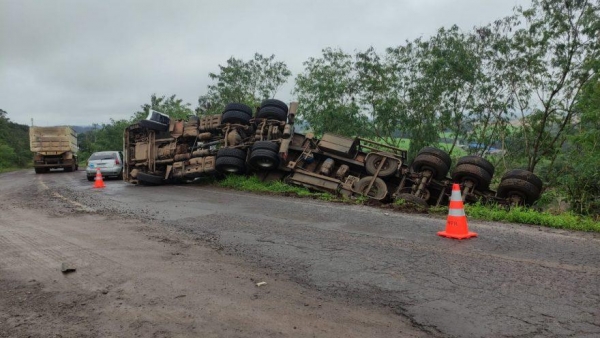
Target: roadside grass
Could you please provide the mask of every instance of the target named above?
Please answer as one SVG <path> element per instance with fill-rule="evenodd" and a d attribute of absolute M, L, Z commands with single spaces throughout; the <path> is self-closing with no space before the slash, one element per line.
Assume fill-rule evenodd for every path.
<path fill-rule="evenodd" d="M 3 173 L 15 171 L 24 169 L 26 168 L 9 167 L 0 167 L 0 173 Z"/>
<path fill-rule="evenodd" d="M 465 204 L 465 211 L 469 219 L 536 225 L 555 228 L 592 232 L 600 232 L 600 222 L 590 217 L 581 216 L 570 212 L 565 212 L 558 215 L 523 207 L 515 207 L 510 209 L 497 205 Z M 325 201 L 355 204 L 369 204 L 368 198 L 361 196 L 350 199 L 342 197 L 338 197 L 328 193 L 313 192 L 306 188 L 290 185 L 280 181 L 261 181 L 257 176 L 244 176 L 228 175 L 225 179 L 215 182 L 219 186 L 237 190 L 267 194 L 314 198 Z M 426 210 L 400 200 L 391 204 L 396 210 L 415 213 L 425 213 L 438 216 L 446 216 L 449 208 L 445 206 L 437 207 L 431 207 Z"/>
<path fill-rule="evenodd" d="M 281 181 L 262 181 L 256 176 L 245 177 L 245 176 L 229 175 L 224 179 L 218 182 L 218 186 L 244 191 L 264 193 L 290 196 L 307 197 L 319 199 L 327 201 L 338 201 L 340 199 L 331 194 L 325 193 L 320 193 L 312 192 L 306 188 L 289 185 Z"/>

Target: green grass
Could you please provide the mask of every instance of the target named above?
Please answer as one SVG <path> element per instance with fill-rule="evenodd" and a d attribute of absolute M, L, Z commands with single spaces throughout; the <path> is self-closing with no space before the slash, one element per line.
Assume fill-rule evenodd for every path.
<path fill-rule="evenodd" d="M 9 167 L 0 167 L 0 173 L 10 172 L 24 169 L 26 168 Z"/>
<path fill-rule="evenodd" d="M 244 176 L 228 175 L 225 179 L 218 182 L 218 186 L 244 191 L 274 194 L 281 195 L 290 195 L 302 197 L 308 197 L 315 198 L 327 201 L 338 201 L 339 199 L 333 195 L 328 193 L 322 193 L 312 192 L 306 188 L 302 187 L 294 186 L 285 183 L 281 181 L 261 181 L 258 177 L 254 176 L 246 177 Z"/>
<path fill-rule="evenodd" d="M 466 204 L 465 209 L 466 217 L 482 220 L 499 221 L 535 225 L 564 229 L 584 231 L 600 232 L 600 223 L 589 217 L 582 216 L 567 212 L 556 215 L 546 212 L 542 212 L 523 207 L 514 207 L 509 210 L 500 206 L 494 205 Z"/>

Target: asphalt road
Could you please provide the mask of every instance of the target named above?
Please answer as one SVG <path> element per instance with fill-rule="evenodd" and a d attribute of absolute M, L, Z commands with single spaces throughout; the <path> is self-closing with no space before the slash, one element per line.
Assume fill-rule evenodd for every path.
<path fill-rule="evenodd" d="M 57 199 L 57 203 L 70 204 L 76 213 L 106 213 L 127 219 L 133 218 L 194 237 L 214 250 L 221 251 L 243 260 L 248 266 L 267 269 L 319 294 L 350 301 L 355 307 L 370 306 L 386 309 L 427 335 L 446 337 L 600 337 L 600 236 L 594 234 L 552 230 L 529 226 L 469 221 L 470 230 L 479 233 L 479 238 L 460 241 L 436 237 L 436 232 L 444 228 L 445 220 L 369 207 L 329 203 L 306 199 L 245 193 L 198 184 L 152 187 L 131 185 L 120 181 L 106 180 L 106 189 L 92 189 L 83 172 L 39 175 L 24 171 L 11 175 L 10 179 L 28 182 L 32 194 L 40 183 L 49 191 L 34 198 Z M 35 209 L 35 199 L 28 205 Z"/>

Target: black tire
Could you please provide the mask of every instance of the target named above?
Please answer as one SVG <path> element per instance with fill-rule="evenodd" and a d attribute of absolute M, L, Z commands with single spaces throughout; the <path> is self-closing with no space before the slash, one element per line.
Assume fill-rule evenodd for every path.
<path fill-rule="evenodd" d="M 373 183 L 370 191 L 366 191 L 370 182 L 373 178 L 373 176 L 366 176 L 361 179 L 355 183 L 354 187 L 354 191 L 375 200 L 380 200 L 384 199 L 387 195 L 387 187 L 385 183 L 381 178 L 377 177 Z"/>
<path fill-rule="evenodd" d="M 412 167 L 415 172 L 421 172 L 427 170 L 432 170 L 434 179 L 441 180 L 445 179 L 449 169 L 447 165 L 444 160 L 434 155 L 428 153 L 424 153 L 417 156 L 413 162 Z"/>
<path fill-rule="evenodd" d="M 406 193 L 402 193 L 397 195 L 396 200 L 403 200 L 408 203 L 411 204 L 421 207 L 425 208 L 429 208 L 427 201 L 414 195 Z"/>
<path fill-rule="evenodd" d="M 219 173 L 226 174 L 240 174 L 244 173 L 245 169 L 245 160 L 239 158 L 233 157 L 217 157 L 215 164 L 216 169 Z"/>
<path fill-rule="evenodd" d="M 495 169 L 494 165 L 484 158 L 479 156 L 471 155 L 473 156 L 466 156 L 459 158 L 457 162 L 457 166 L 458 166 L 462 164 L 470 164 L 478 166 L 484 169 L 493 177 L 494 173 L 495 173 Z"/>
<path fill-rule="evenodd" d="M 142 120 L 138 122 L 139 125 L 148 129 L 158 131 L 166 131 L 169 129 L 169 125 L 150 120 Z"/>
<path fill-rule="evenodd" d="M 276 107 L 282 110 L 286 113 L 286 117 L 287 116 L 288 110 L 288 106 L 283 102 L 279 100 L 275 99 L 267 99 L 261 102 L 261 108 L 266 107 Z"/>
<path fill-rule="evenodd" d="M 231 110 L 224 113 L 223 114 L 221 123 L 225 124 L 226 123 L 239 124 L 244 125 L 248 125 L 250 121 L 251 117 L 252 116 L 250 116 L 244 112 L 235 110 Z"/>
<path fill-rule="evenodd" d="M 504 198 L 511 198 L 514 196 L 520 197 L 525 205 L 528 206 L 532 205 L 540 196 L 540 190 L 532 183 L 521 179 L 515 178 L 509 178 L 501 181 L 498 187 L 497 192 L 497 197 Z"/>
<path fill-rule="evenodd" d="M 513 169 L 504 174 L 501 180 L 502 181 L 506 179 L 521 179 L 526 181 L 532 184 L 540 191 L 542 191 L 543 183 L 541 179 L 537 176 L 531 172 L 526 170 L 520 169 Z"/>
<path fill-rule="evenodd" d="M 163 177 L 161 176 L 154 175 L 141 172 L 139 172 L 136 177 L 137 180 L 145 184 L 156 185 L 160 185 L 164 183 Z"/>
<path fill-rule="evenodd" d="M 244 104 L 238 103 L 230 103 L 225 106 L 224 113 L 230 111 L 240 111 L 245 113 L 250 116 L 252 116 L 253 110 L 252 112 L 252 108 Z"/>
<path fill-rule="evenodd" d="M 488 189 L 492 179 L 492 177 L 486 169 L 474 164 L 468 164 L 466 163 L 464 164 L 457 165 L 452 174 L 452 178 L 454 182 L 462 183 L 466 180 L 472 180 L 476 185 L 476 190 L 483 191 Z"/>
<path fill-rule="evenodd" d="M 276 120 L 281 121 L 286 121 L 287 117 L 287 112 L 282 109 L 278 107 L 271 106 L 267 106 L 260 109 L 257 115 L 257 118 L 263 118 Z"/>
<path fill-rule="evenodd" d="M 90 181 L 94 181 L 95 177 L 96 176 L 87 176 L 87 180 Z"/>
<path fill-rule="evenodd" d="M 241 149 L 235 148 L 222 148 L 218 150 L 217 154 L 217 158 L 224 157 L 232 157 L 240 159 L 244 161 L 246 160 L 246 151 Z"/>
<path fill-rule="evenodd" d="M 367 172 L 371 175 L 375 174 L 384 156 L 376 154 L 372 154 L 368 156 L 368 157 L 365 163 L 365 168 Z M 399 161 L 395 159 L 387 158 L 387 161 L 381 169 L 378 175 L 380 177 L 388 177 L 396 173 L 399 165 Z"/>
<path fill-rule="evenodd" d="M 424 154 L 432 155 L 440 159 L 445 163 L 448 168 L 450 168 L 452 163 L 451 158 L 449 154 L 443 150 L 433 147 L 425 147 L 421 149 L 417 155 L 417 157 L 420 155 L 426 155 Z"/>
<path fill-rule="evenodd" d="M 117 175 L 117 179 L 122 180 L 123 180 L 123 172 L 121 169 L 121 172 Z"/>
<path fill-rule="evenodd" d="M 38 174 L 46 173 L 47 171 L 47 169 L 45 168 L 34 168 L 35 173 Z"/>
<path fill-rule="evenodd" d="M 252 151 L 259 149 L 265 149 L 278 153 L 280 148 L 279 144 L 269 141 L 256 141 L 252 146 Z"/>
<path fill-rule="evenodd" d="M 250 165 L 254 168 L 258 170 L 272 170 L 278 168 L 280 161 L 278 153 L 265 149 L 256 149 L 251 152 L 250 157 L 248 161 Z"/>
<path fill-rule="evenodd" d="M 69 166 L 71 167 L 64 167 L 64 171 L 67 172 L 73 172 L 73 166 Z"/>

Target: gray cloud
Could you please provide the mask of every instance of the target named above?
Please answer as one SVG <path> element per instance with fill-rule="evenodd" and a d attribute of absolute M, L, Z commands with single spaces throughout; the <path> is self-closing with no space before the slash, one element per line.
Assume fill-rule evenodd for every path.
<path fill-rule="evenodd" d="M 274 54 L 288 65 L 295 75 L 302 71 L 302 62 L 312 56 L 319 56 L 323 47 L 339 47 L 350 52 L 374 46 L 378 50 L 401 44 L 407 39 L 431 35 L 440 27 L 455 24 L 466 30 L 510 14 L 515 5 L 528 5 L 526 0 L 466 0 L 446 1 L 442 0 L 288 1 L 261 0 L 253 1 L 158 1 L 0 0 L 0 108 L 8 111 L 10 120 L 27 125 L 32 117 L 37 125 L 82 125 L 108 122 L 110 118 L 119 119 L 128 118 L 154 93 L 161 95 L 175 94 L 193 105 L 209 83 L 208 72 L 214 72 L 231 56 L 247 59 L 257 52 L 267 55 Z M 291 80 L 280 92 L 279 98 L 291 100 L 290 90 L 293 85 Z"/>

